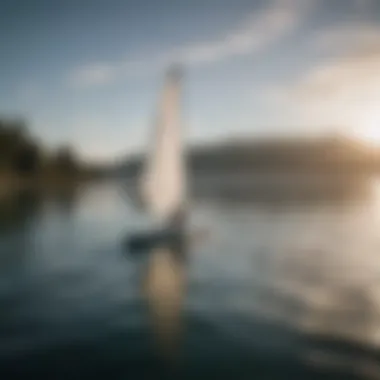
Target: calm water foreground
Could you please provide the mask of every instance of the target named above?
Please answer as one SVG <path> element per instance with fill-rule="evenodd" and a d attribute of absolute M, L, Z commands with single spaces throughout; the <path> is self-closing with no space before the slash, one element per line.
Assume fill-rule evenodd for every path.
<path fill-rule="evenodd" d="M 154 322 L 148 306 L 146 287 L 149 259 L 132 257 L 123 248 L 122 240 L 127 234 L 146 226 L 149 222 L 127 199 L 119 182 L 105 183 L 55 195 L 22 194 L 3 205 L 0 213 L 0 376 L 5 379 L 21 378 L 72 379 L 155 379 L 173 375 L 177 378 L 285 379 L 340 378 L 380 378 L 379 348 L 380 341 L 380 192 L 375 180 L 368 195 L 349 199 L 288 200 L 279 196 L 274 199 L 259 196 L 243 201 L 210 196 L 193 199 L 191 223 L 194 228 L 208 229 L 206 238 L 191 240 L 186 264 L 180 267 L 181 274 L 172 275 L 179 267 L 172 267 L 164 278 L 175 278 L 165 289 L 182 284 L 175 302 L 170 291 L 149 295 L 161 298 L 160 302 L 182 303 L 182 320 L 174 311 L 166 312 L 167 305 L 156 313 L 162 319 Z M 175 373 L 162 352 L 168 347 L 160 347 L 157 330 L 161 328 L 161 334 L 181 334 L 177 347 Z M 180 329 L 172 326 L 180 320 Z"/>

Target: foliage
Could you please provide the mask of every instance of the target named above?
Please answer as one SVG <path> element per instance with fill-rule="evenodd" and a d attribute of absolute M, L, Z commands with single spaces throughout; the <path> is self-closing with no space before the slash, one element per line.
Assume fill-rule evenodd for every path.
<path fill-rule="evenodd" d="M 43 146 L 37 142 L 29 135 L 26 124 L 22 121 L 18 120 L 10 120 L 0 119 L 0 173 L 6 173 L 17 176 L 44 176 L 48 173 L 57 177 L 64 176 L 73 176 L 79 174 L 82 170 L 71 148 L 65 146 L 50 154 L 47 154 Z"/>

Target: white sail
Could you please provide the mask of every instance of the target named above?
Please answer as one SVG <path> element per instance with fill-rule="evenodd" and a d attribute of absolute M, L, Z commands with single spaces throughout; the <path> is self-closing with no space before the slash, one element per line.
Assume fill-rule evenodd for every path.
<path fill-rule="evenodd" d="M 184 152 L 183 151 L 180 121 L 180 78 L 178 69 L 171 69 L 168 74 L 165 82 L 162 100 L 159 111 L 158 121 L 153 138 L 153 146 L 148 154 L 143 174 L 141 186 L 141 193 L 142 199 L 149 212 L 160 221 L 166 221 L 175 213 L 182 208 L 185 198 Z"/>

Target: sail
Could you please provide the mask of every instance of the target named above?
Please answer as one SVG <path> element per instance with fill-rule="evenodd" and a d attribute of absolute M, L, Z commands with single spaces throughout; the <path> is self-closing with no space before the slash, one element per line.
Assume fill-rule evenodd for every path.
<path fill-rule="evenodd" d="M 185 198 L 184 152 L 183 151 L 180 121 L 180 73 L 178 68 L 173 67 L 167 74 L 160 106 L 158 118 L 153 139 L 153 145 L 148 153 L 141 183 L 141 197 L 148 211 L 160 221 L 166 221 L 174 214 L 182 208 Z"/>

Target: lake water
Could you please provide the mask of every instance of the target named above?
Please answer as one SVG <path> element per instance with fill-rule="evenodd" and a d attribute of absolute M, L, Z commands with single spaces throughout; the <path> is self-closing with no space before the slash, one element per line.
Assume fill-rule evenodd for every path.
<path fill-rule="evenodd" d="M 278 188 L 276 198 L 266 197 L 266 191 L 249 199 L 197 195 L 191 204 L 191 225 L 194 230 L 206 230 L 208 234 L 199 240 L 195 233 L 188 249 L 187 263 L 171 268 L 163 278 L 175 278 L 166 288 L 181 285 L 180 296 L 182 319 L 173 313 L 161 312 L 171 322 L 165 326 L 162 321 L 154 324 L 144 288 L 151 258 L 131 256 L 122 246 L 125 236 L 147 226 L 148 221 L 127 198 L 120 183 L 115 181 L 50 195 L 22 194 L 2 205 L 0 215 L 0 372 L 1 378 L 91 379 L 155 379 L 173 375 L 177 378 L 285 379 L 340 378 L 380 378 L 380 364 L 377 352 L 380 344 L 380 189 L 376 181 L 371 182 L 368 194 L 352 198 L 287 199 Z M 175 375 L 170 364 L 158 351 L 157 327 L 162 329 L 161 334 L 174 334 L 174 327 L 169 324 L 181 322 L 177 333 L 181 335 L 176 351 Z M 173 296 L 170 290 L 161 293 L 161 303 Z M 179 267 L 181 274 L 173 275 Z"/>

